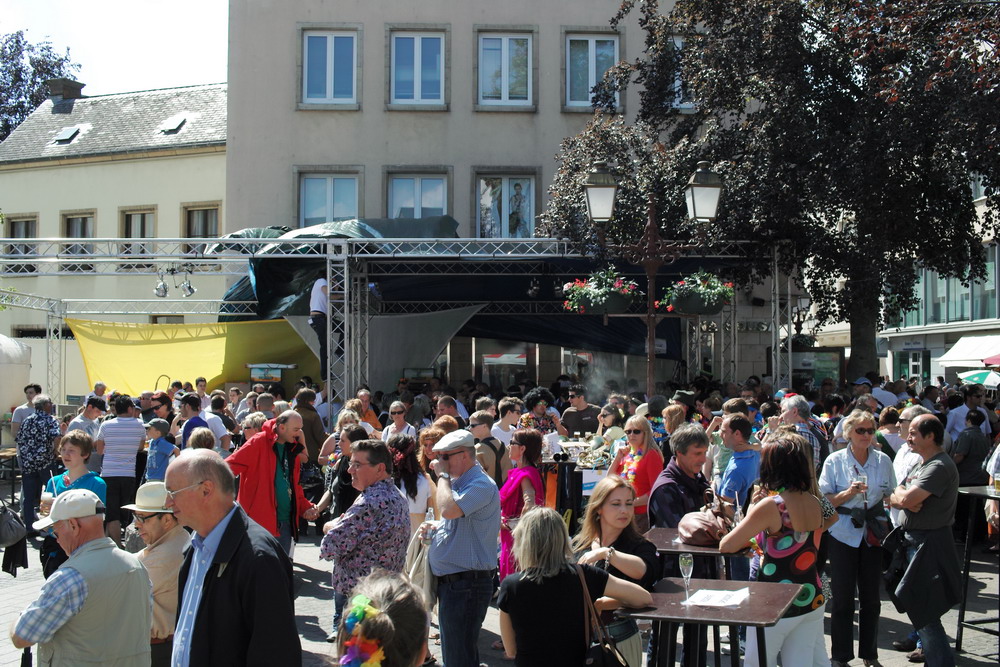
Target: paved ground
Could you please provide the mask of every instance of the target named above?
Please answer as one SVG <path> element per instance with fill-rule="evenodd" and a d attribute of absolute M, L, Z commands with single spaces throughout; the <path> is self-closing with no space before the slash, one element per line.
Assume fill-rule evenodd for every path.
<path fill-rule="evenodd" d="M 311 535 L 297 546 L 294 556 L 295 572 L 298 582 L 296 607 L 298 624 L 303 646 L 303 664 L 311 666 L 335 664 L 330 644 L 324 642 L 332 614 L 332 594 L 329 584 L 330 563 L 318 560 L 318 537 Z M 6 574 L 0 574 L 0 627 L 6 632 L 21 609 L 35 597 L 42 581 L 36 543 L 29 550 L 30 569 L 21 571 L 15 580 Z M 976 551 L 969 593 L 971 614 L 973 618 L 989 611 L 996 617 L 998 608 L 998 558 L 996 554 L 987 555 Z M 909 630 L 909 623 L 886 599 L 883 604 L 879 642 L 880 660 L 885 667 L 897 667 L 910 664 L 904 655 L 891 649 L 891 641 L 905 636 Z M 998 639 L 983 633 L 966 631 L 964 639 L 965 652 L 958 657 L 958 664 L 969 666 L 994 666 L 998 664 Z M 503 660 L 501 652 L 492 650 L 489 646 L 499 635 L 497 610 L 491 607 L 480 637 L 481 661 L 493 667 L 513 664 Z M 5 639 L 0 642 L 0 666 L 19 665 L 21 656 Z M 954 636 L 958 616 L 956 608 L 945 617 L 944 625 L 950 636 Z M 440 647 L 431 642 L 431 650 L 440 658 Z M 861 660 L 855 660 L 852 664 L 860 666 Z M 829 647 L 829 625 L 827 625 L 827 638 Z"/>

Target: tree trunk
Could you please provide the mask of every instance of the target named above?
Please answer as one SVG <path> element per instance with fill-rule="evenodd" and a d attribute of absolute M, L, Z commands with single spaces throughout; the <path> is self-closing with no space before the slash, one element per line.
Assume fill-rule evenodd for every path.
<path fill-rule="evenodd" d="M 852 289 L 851 284 L 846 285 L 848 292 L 854 292 L 849 315 L 851 355 L 847 365 L 845 381 L 851 382 L 871 371 L 879 372 L 879 362 L 877 354 L 877 336 L 880 302 L 877 290 L 873 290 L 870 283 L 864 288 Z"/>

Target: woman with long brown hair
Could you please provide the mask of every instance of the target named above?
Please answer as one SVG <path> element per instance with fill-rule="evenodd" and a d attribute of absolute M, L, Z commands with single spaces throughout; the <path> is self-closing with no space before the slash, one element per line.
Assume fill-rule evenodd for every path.
<path fill-rule="evenodd" d="M 639 585 L 648 590 L 660 579 L 660 563 L 655 546 L 637 531 L 634 524 L 634 510 L 635 490 L 620 477 L 608 476 L 597 483 L 589 500 L 580 530 L 572 541 L 573 550 L 580 555 L 578 563 L 599 567 L 612 575 Z M 637 624 L 633 619 L 620 620 L 615 618 L 612 611 L 621 605 L 611 598 L 601 598 L 596 603 L 609 632 L 630 667 L 642 667 L 642 645 Z"/>

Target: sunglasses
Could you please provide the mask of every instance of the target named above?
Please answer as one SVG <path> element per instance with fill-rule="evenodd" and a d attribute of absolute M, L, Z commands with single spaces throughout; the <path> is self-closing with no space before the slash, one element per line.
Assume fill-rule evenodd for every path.
<path fill-rule="evenodd" d="M 640 429 L 628 429 L 624 430 L 625 434 L 630 435 L 638 434 L 642 434 L 644 432 Z"/>
<path fill-rule="evenodd" d="M 438 459 L 447 462 L 451 458 L 457 456 L 464 452 L 459 452 L 447 453 L 443 453 L 438 455 Z"/>
<path fill-rule="evenodd" d="M 473 428 L 486 425 L 483 423 L 470 423 L 469 426 L 470 429 Z"/>
<path fill-rule="evenodd" d="M 539 401 L 538 401 L 537 405 L 540 405 L 544 407 L 547 407 L 548 405 L 547 401 L 541 400 Z"/>
<path fill-rule="evenodd" d="M 854 433 L 871 435 L 876 432 L 876 428 L 858 428 L 854 429 Z"/>
<path fill-rule="evenodd" d="M 390 415 L 401 415 L 405 414 L 405 411 L 390 411 Z"/>
<path fill-rule="evenodd" d="M 568 398 L 572 399 L 578 397 L 578 395 L 570 393 L 568 396 Z"/>

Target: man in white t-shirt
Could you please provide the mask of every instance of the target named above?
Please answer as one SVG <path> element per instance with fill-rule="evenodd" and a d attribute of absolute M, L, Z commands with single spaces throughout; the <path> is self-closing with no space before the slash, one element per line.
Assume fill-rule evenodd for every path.
<path fill-rule="evenodd" d="M 67 433 L 74 430 L 84 431 L 92 440 L 96 440 L 99 432 L 100 424 L 99 419 L 108 410 L 103 398 L 91 397 L 87 401 L 83 412 L 75 417 L 69 424 L 67 428 Z M 102 468 L 103 456 L 94 451 L 86 461 L 88 470 L 97 474 L 101 473 Z"/>
<path fill-rule="evenodd" d="M 121 529 L 123 519 L 123 506 L 134 502 L 136 483 L 136 460 L 138 452 L 144 447 L 146 440 L 146 431 L 141 420 L 130 415 L 134 407 L 132 400 L 129 396 L 120 396 L 115 400 L 114 407 L 116 417 L 101 423 L 95 443 L 95 451 L 104 457 L 102 464 L 102 476 L 107 486 L 106 521 L 106 534 L 120 546 L 122 538 Z"/>
<path fill-rule="evenodd" d="M 38 384 L 30 384 L 25 386 L 23 390 L 27 401 L 22 405 L 14 409 L 11 420 L 11 432 L 12 438 L 16 438 L 17 433 L 25 418 L 34 413 L 33 401 L 36 396 L 42 393 L 42 387 Z"/>
<path fill-rule="evenodd" d="M 980 384 L 972 384 L 970 385 L 963 385 L 961 389 L 965 400 L 964 404 L 948 412 L 946 432 L 955 441 L 965 427 L 966 416 L 970 410 L 978 410 L 988 419 L 980 425 L 980 429 L 989 437 L 990 429 L 987 412 L 983 406 L 984 394 L 984 386 Z"/>
<path fill-rule="evenodd" d="M 83 399 L 83 404 L 86 405 L 88 399 L 95 397 L 108 401 L 109 397 L 107 393 L 107 387 L 105 383 L 99 381 L 95 383 L 93 391 L 89 392 Z"/>
<path fill-rule="evenodd" d="M 492 426 L 491 435 L 506 446 L 509 446 L 513 434 L 519 419 L 524 409 L 522 400 L 515 397 L 506 397 L 501 399 L 497 407 L 499 416 L 499 420 Z"/>

